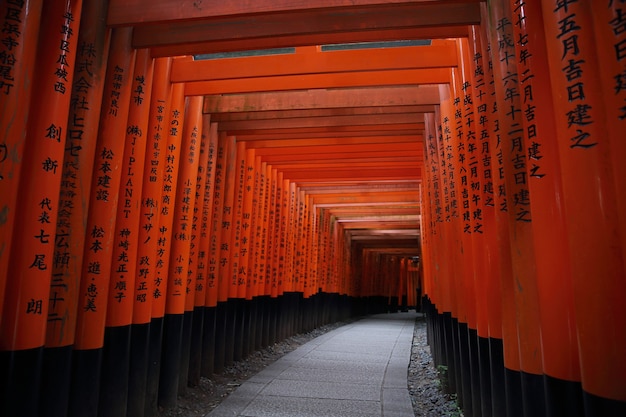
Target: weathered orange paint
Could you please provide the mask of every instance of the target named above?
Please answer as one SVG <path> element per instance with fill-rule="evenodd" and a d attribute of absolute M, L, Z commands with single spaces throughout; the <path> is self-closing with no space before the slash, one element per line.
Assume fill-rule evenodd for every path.
<path fill-rule="evenodd" d="M 626 294 L 626 283 L 621 277 L 625 276 L 623 252 L 615 249 L 620 247 L 619 222 L 620 216 L 615 192 L 616 188 L 611 153 L 615 152 L 604 115 L 615 110 L 607 110 L 602 95 L 602 84 L 598 75 L 606 63 L 597 61 L 594 38 L 593 13 L 591 2 L 579 2 L 555 7 L 551 5 L 542 4 L 554 108 L 559 109 L 556 118 L 557 140 L 561 166 L 565 216 L 569 242 L 579 356 L 583 390 L 602 397 L 625 401 L 626 393 L 616 381 L 626 380 L 626 364 L 620 358 L 626 339 L 625 325 L 626 305 L 618 294 Z M 611 317 L 599 325 L 596 317 Z M 611 68 L 612 64 L 608 61 L 605 68 Z"/>
<path fill-rule="evenodd" d="M 185 114 L 185 98 L 183 92 L 183 85 L 174 83 L 171 87 L 170 100 L 168 112 L 165 116 L 165 131 L 167 142 L 164 150 L 165 154 L 165 163 L 162 178 L 157 180 L 161 186 L 161 193 L 159 203 L 160 213 L 158 227 L 156 259 L 156 266 L 154 286 L 155 295 L 153 299 L 152 310 L 152 318 L 162 318 L 166 314 L 168 294 L 172 291 L 169 287 L 169 274 L 173 241 L 173 233 L 175 218 L 175 204 L 177 192 L 179 171 L 182 163 L 181 158 L 181 152 Z"/>
<path fill-rule="evenodd" d="M 147 323 L 150 317 L 151 307 L 148 291 L 147 280 L 136 278 L 139 268 L 137 255 L 140 242 L 139 237 L 144 165 L 145 160 L 153 76 L 153 61 L 147 49 L 137 51 L 134 71 L 131 81 L 131 94 L 124 141 L 124 155 L 120 167 L 121 171 L 115 228 L 110 282 L 106 326 L 125 326 L 132 323 L 135 309 L 142 310 Z"/>
<path fill-rule="evenodd" d="M 102 107 L 97 140 L 87 223 L 79 296 L 75 348 L 81 350 L 102 348 L 110 293 L 109 288 L 111 280 L 114 236 L 125 141 L 118 139 L 126 137 L 127 121 L 132 91 L 132 71 L 135 59 L 135 54 L 130 45 L 132 30 L 126 29 L 114 29 L 112 34 L 105 81 Z M 119 100 L 111 99 L 119 94 Z"/>
<path fill-rule="evenodd" d="M 199 192 L 197 204 L 198 208 L 197 214 L 198 218 L 197 235 L 197 253 L 195 296 L 195 307 L 207 306 L 209 262 L 209 253 L 210 237 L 212 221 L 212 200 L 215 181 L 216 159 L 217 135 L 211 135 L 211 119 L 209 115 L 204 115 L 202 122 L 202 131 L 201 158 L 199 162 L 198 177 Z"/>
<path fill-rule="evenodd" d="M 161 180 L 164 178 L 167 147 L 167 131 L 171 85 L 169 81 L 169 73 L 171 65 L 171 58 L 157 58 L 154 63 L 152 89 L 150 100 L 150 110 L 146 134 L 146 157 L 144 162 L 143 179 L 143 185 L 141 195 L 141 209 L 138 232 L 139 244 L 137 251 L 137 277 L 139 284 L 136 288 L 136 296 L 143 297 L 142 293 L 147 292 L 147 300 L 140 307 L 136 306 L 133 310 L 133 323 L 138 324 L 149 322 L 152 316 L 152 305 L 154 300 L 165 295 L 161 292 L 166 285 L 161 285 L 156 273 L 157 256 L 159 233 L 162 186 Z"/>
<path fill-rule="evenodd" d="M 202 122 L 202 97 L 195 96 L 186 98 L 183 122 L 178 131 L 178 136 L 182 137 L 179 144 L 180 151 L 179 156 L 174 163 L 178 162 L 178 178 L 172 197 L 175 201 L 173 208 L 173 216 L 170 236 L 171 244 L 170 248 L 165 314 L 183 314 L 186 309 L 192 310 L 195 299 L 194 289 L 195 277 L 188 274 L 190 258 L 192 232 L 195 203 L 196 186 L 201 142 Z"/>
<path fill-rule="evenodd" d="M 297 51 L 293 54 L 227 58 L 217 60 L 179 61 L 172 69 L 172 82 L 189 82 L 267 77 L 290 76 L 301 74 L 309 74 L 344 73 L 382 70 L 417 69 L 453 67 L 457 66 L 457 58 L 453 42 L 443 41 L 436 46 L 416 46 L 401 48 L 380 48 L 374 53 L 370 50 L 355 50 L 324 52 L 316 48 Z"/>
<path fill-rule="evenodd" d="M 219 140 L 219 145 L 223 150 L 223 194 L 221 222 L 219 226 L 219 233 L 221 234 L 220 243 L 218 250 L 218 277 L 219 281 L 218 288 L 218 301 L 225 302 L 229 298 L 236 293 L 236 285 L 232 283 L 231 257 L 233 241 L 233 234 L 234 204 L 236 173 L 237 169 L 236 158 L 236 141 L 235 137 L 226 135 L 221 132 Z"/>
<path fill-rule="evenodd" d="M 192 82 L 186 83 L 185 94 L 190 95 L 225 94 L 276 91 L 321 88 L 355 87 L 378 86 L 382 85 L 389 86 L 410 84 L 415 85 L 423 85 L 444 83 L 448 81 L 446 69 L 418 69 L 356 72 L 352 73 L 318 74 L 310 74 L 231 79 Z"/>
<path fill-rule="evenodd" d="M 210 208 L 211 214 L 211 221 L 209 225 L 209 244 L 207 254 L 208 261 L 206 307 L 213 307 L 217 306 L 219 289 L 218 268 L 218 258 L 221 235 L 220 230 L 222 215 L 222 205 L 224 193 L 224 148 L 219 143 L 219 136 L 216 123 L 211 123 L 210 130 L 210 143 L 213 144 L 214 154 L 214 173 L 213 188 L 211 194 Z"/>
<path fill-rule="evenodd" d="M 48 314 L 49 320 L 46 336 L 46 347 L 68 346 L 74 343 L 79 297 L 80 282 L 85 239 L 87 234 L 86 226 L 92 182 L 92 176 L 102 101 L 102 98 L 111 31 L 107 28 L 102 18 L 106 13 L 106 5 L 89 2 L 82 8 L 80 30 L 78 34 L 78 45 L 91 45 L 87 48 L 83 47 L 78 49 L 74 71 L 74 83 L 70 103 L 79 103 L 70 107 L 63 168 L 63 177 L 61 185 L 55 244 L 55 258 L 60 260 L 52 269 L 53 280 L 50 290 L 50 300 L 56 300 L 50 306 Z"/>
<path fill-rule="evenodd" d="M 256 166 L 257 160 L 254 149 L 246 149 L 245 162 L 243 205 L 241 215 L 241 224 L 242 230 L 240 246 L 240 255 L 238 274 L 238 281 L 246 284 L 238 286 L 238 298 L 244 298 L 250 301 L 253 297 L 252 288 L 252 277 L 250 269 L 250 263 L 252 258 L 254 233 L 256 222 L 256 215 L 255 201 L 258 190 L 256 185 L 258 180 Z"/>
<path fill-rule="evenodd" d="M 579 381 L 578 345 L 576 339 L 576 321 L 574 311 L 574 298 L 571 279 L 571 266 L 566 227 L 560 164 L 557 142 L 551 139 L 556 138 L 555 123 L 555 110 L 552 106 L 552 94 L 541 6 L 536 1 L 518 5 L 511 2 L 514 20 L 519 18 L 521 24 L 512 26 L 515 37 L 524 41 L 515 43 L 517 56 L 526 58 L 519 60 L 518 67 L 523 77 L 520 83 L 521 104 L 525 114 L 521 121 L 526 133 L 528 153 L 529 186 L 534 199 L 531 207 L 536 265 L 539 308 L 541 315 L 541 334 L 544 372 L 548 375 L 568 381 Z"/>
<path fill-rule="evenodd" d="M 16 205 L 21 167 L 20 163 L 23 155 L 32 89 L 32 79 L 35 72 L 35 61 L 43 0 L 23 1 L 21 8 L 4 1 L 0 6 L 0 14 L 6 23 L 12 25 L 19 36 L 12 37 L 18 45 L 12 45 L 11 52 L 15 61 L 0 83 L 0 129 L 3 133 L 0 140 L 0 211 L 2 219 L 0 221 L 0 312 L 4 301 L 8 265 L 10 257 L 11 239 L 15 222 Z M 2 54 L 9 52 L 9 46 L 2 44 Z M 10 21 L 6 18 L 12 14 L 18 15 Z"/>
<path fill-rule="evenodd" d="M 6 290 L 0 327 L 0 350 L 13 350 L 34 348 L 44 345 L 50 300 L 51 271 L 54 265 L 55 227 L 59 209 L 59 194 L 66 137 L 73 72 L 77 49 L 77 36 L 73 36 L 73 31 L 77 29 L 81 13 L 82 1 L 44 4 L 41 14 L 47 16 L 42 21 L 40 29 L 36 65 L 39 70 L 34 73 L 34 80 L 18 78 L 18 92 L 25 92 L 24 107 L 29 105 L 28 89 L 25 83 L 33 83 L 31 92 L 38 94 L 38 101 L 31 101 L 29 110 L 16 113 L 8 112 L 20 118 L 14 128 L 24 128 L 23 117 L 28 114 L 28 128 L 22 140 L 22 132 L 13 131 L 12 124 L 3 119 L 3 127 L 8 128 L 11 135 L 8 140 L 6 151 L 19 152 L 23 145 L 23 155 L 15 154 L 1 156 L 12 159 L 7 176 L 19 169 L 19 189 L 23 191 L 17 195 L 14 205 L 2 204 L 8 220 L 14 219 L 10 253 L 2 257 L 11 261 L 6 270 Z M 28 10 L 21 10 L 13 5 L 7 6 L 5 16 L 28 14 Z M 16 182 L 10 179 L 3 191 L 17 192 Z M 25 48 L 36 46 L 30 42 L 34 33 L 28 30 Z M 23 51 L 24 64 L 30 63 L 30 51 Z M 37 19 L 38 9 L 34 4 L 33 19 Z M 5 23 L 4 30 L 8 30 L 15 21 Z M 29 68 L 23 68 L 25 77 L 29 77 Z M 15 40 L 12 32 L 8 38 Z M 58 44 L 65 46 L 61 51 Z M 10 232 L 3 227 L 3 232 Z"/>

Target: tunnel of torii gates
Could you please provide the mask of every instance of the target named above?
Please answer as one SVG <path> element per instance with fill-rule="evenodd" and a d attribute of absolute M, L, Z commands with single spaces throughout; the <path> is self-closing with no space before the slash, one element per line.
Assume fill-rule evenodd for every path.
<path fill-rule="evenodd" d="M 447 367 L 448 390 L 456 394 L 466 416 L 626 416 L 626 228 L 626 6 L 623 0 L 479 1 L 282 0 L 234 1 L 117 0 L 89 1 L 3 0 L 0 4 L 0 98 L 1 102 L 0 175 L 0 415 L 5 416 L 154 416 L 161 407 L 172 407 L 187 388 L 252 352 L 300 332 L 349 317 L 414 308 L 427 313 L 429 340 L 436 364 Z"/>

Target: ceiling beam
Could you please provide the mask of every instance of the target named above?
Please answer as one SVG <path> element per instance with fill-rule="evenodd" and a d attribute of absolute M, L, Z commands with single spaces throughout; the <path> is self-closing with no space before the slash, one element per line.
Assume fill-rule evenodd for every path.
<path fill-rule="evenodd" d="M 133 47 L 138 48 L 151 48 L 154 56 L 174 56 L 257 49 L 379 41 L 426 39 L 440 39 L 468 36 L 467 26 L 480 23 L 480 1 L 406 1 L 369 3 L 357 0 L 351 4 L 331 5 L 327 2 L 319 9 L 305 2 L 291 2 L 284 7 L 272 4 L 265 8 L 247 1 L 229 8 L 230 4 L 238 2 L 215 0 L 219 3 L 201 7 L 209 0 L 189 2 L 173 2 L 165 0 L 110 0 L 108 24 L 112 26 L 135 26 L 133 34 Z M 259 1 L 263 3 L 275 0 Z"/>
<path fill-rule="evenodd" d="M 360 87 L 425 85 L 434 84 L 448 84 L 450 80 L 450 69 L 444 68 L 436 68 L 432 69 L 419 69 L 353 72 L 352 73 L 311 74 L 232 79 L 207 81 L 185 82 L 185 96 L 202 96 L 212 94 L 226 94 L 279 91 L 338 88 Z"/>
<path fill-rule="evenodd" d="M 304 1 L 282 0 L 199 0 L 191 2 L 179 2 L 168 0 L 109 0 L 109 11 L 106 24 L 116 26 L 123 26 L 172 21 L 180 21 L 235 16 L 251 16 L 276 13 L 303 12 L 319 10 L 337 14 L 348 13 L 353 13 L 357 11 L 392 6 L 396 7 L 421 6 L 424 10 L 430 7 L 437 9 L 447 6 L 456 6 L 466 4 L 479 4 L 477 0 L 438 1 L 420 0 L 310 0 Z"/>
<path fill-rule="evenodd" d="M 199 60 L 174 60 L 171 72 L 171 82 L 188 82 L 285 76 L 308 74 L 327 74 L 352 72 L 441 68 L 455 67 L 459 64 L 455 41 L 448 41 L 429 46 L 412 46 L 388 48 L 330 51 L 324 52 L 315 47 L 296 49 L 296 53 L 290 54 L 271 55 Z"/>
<path fill-rule="evenodd" d="M 232 94 L 228 95 L 205 95 L 203 112 L 208 113 L 255 112 L 266 111 L 298 110 L 315 109 L 334 109 L 364 107 L 412 106 L 431 105 L 438 105 L 440 101 L 439 89 L 438 85 L 414 85 L 410 86 L 378 86 L 374 88 L 349 88 L 338 90 L 315 89 L 306 91 L 283 91 L 267 93 Z"/>
<path fill-rule="evenodd" d="M 290 129 L 320 127 L 338 127 L 382 125 L 413 124 L 419 126 L 423 126 L 423 114 L 407 113 L 402 114 L 386 114 L 342 116 L 307 117 L 284 119 L 246 120 L 225 121 L 218 124 L 218 130 L 222 131 L 237 132 L 252 130 L 257 131 L 265 129 Z"/>
<path fill-rule="evenodd" d="M 349 32 L 342 32 L 263 37 L 259 38 L 233 39 L 227 39 L 215 41 L 177 44 L 162 46 L 151 46 L 150 50 L 153 57 L 163 57 L 189 55 L 190 56 L 215 53 L 233 52 L 247 50 L 263 50 L 304 46 L 357 43 L 388 41 L 417 40 L 425 40 L 463 38 L 468 36 L 468 28 L 464 26 L 413 27 L 396 29 L 366 30 L 356 30 Z M 139 47 L 135 43 L 133 47 Z"/>

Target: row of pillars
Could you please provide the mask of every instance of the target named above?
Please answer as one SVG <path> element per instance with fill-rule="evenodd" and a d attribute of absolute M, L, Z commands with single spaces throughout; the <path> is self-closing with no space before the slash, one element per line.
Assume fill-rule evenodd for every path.
<path fill-rule="evenodd" d="M 184 85 L 170 83 L 171 58 L 153 59 L 148 51 L 131 48 L 132 28 L 106 28 L 106 2 L 7 0 L 0 5 L 2 23 L 0 101 L 1 110 L 0 175 L 1 220 L 0 229 L 0 415 L 15 416 L 148 416 L 156 414 L 157 406 L 172 407 L 184 389 L 253 351 L 299 332 L 354 315 L 388 310 L 389 306 L 414 303 L 417 273 L 405 258 L 394 257 L 395 268 L 370 276 L 352 267 L 350 245 L 342 228 L 327 212 L 315 208 L 313 199 L 234 137 L 226 134 L 202 111 L 203 97 L 184 97 Z M 372 265 L 392 260 L 370 254 Z"/>
<path fill-rule="evenodd" d="M 442 89 L 442 100 L 437 114 L 426 116 L 425 150 L 426 166 L 422 196 L 424 281 L 431 342 L 436 363 L 448 367 L 448 389 L 457 394 L 466 416 L 626 416 L 626 268 L 626 165 L 622 159 L 626 154 L 626 8 L 624 1 L 551 0 L 547 1 L 492 0 L 483 4 L 481 25 L 472 27 L 468 39 L 457 40 L 461 65 L 451 71 L 451 88 Z"/>

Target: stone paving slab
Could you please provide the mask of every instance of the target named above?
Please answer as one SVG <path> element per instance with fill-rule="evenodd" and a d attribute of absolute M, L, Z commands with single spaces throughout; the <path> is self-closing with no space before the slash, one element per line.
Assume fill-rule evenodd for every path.
<path fill-rule="evenodd" d="M 206 417 L 238 416 L 244 417 L 410 417 L 414 415 L 407 386 L 407 376 L 416 312 L 373 315 L 329 332 L 301 346 L 270 365 L 241 385 Z"/>

